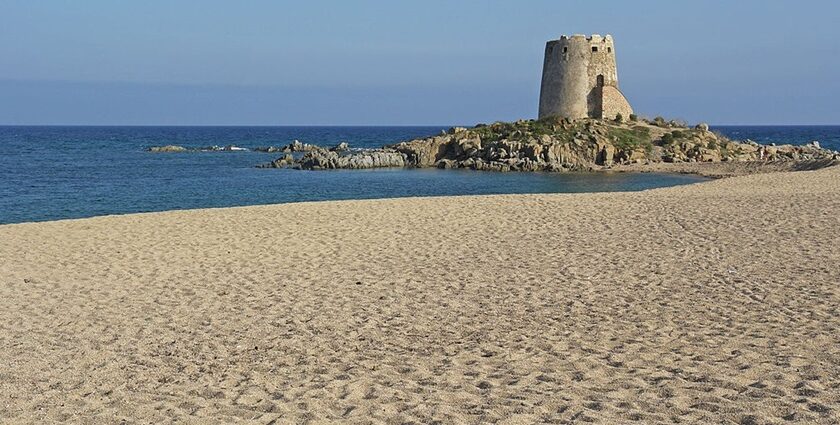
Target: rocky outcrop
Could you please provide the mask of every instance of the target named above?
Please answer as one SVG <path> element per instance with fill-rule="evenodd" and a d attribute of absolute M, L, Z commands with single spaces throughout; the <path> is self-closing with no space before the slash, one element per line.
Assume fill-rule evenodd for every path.
<path fill-rule="evenodd" d="M 163 146 L 152 146 L 147 149 L 148 152 L 164 153 L 179 152 L 186 152 L 189 150 L 183 146 L 173 145 L 167 145 Z"/>
<path fill-rule="evenodd" d="M 290 153 L 286 153 L 286 154 L 279 158 L 267 164 L 258 165 L 257 168 L 284 168 L 290 166 L 294 164 L 294 157 Z"/>
<path fill-rule="evenodd" d="M 305 153 L 296 164 L 297 168 L 312 170 L 327 169 L 361 169 L 395 167 L 404 167 L 410 165 L 403 154 L 392 150 L 371 150 L 345 155 L 335 151 L 322 149 L 318 149 Z"/>
<path fill-rule="evenodd" d="M 284 152 L 286 148 L 285 146 L 262 146 L 254 148 L 255 153 L 256 152 L 262 152 L 269 153 Z"/>
<path fill-rule="evenodd" d="M 349 144 L 346 142 L 340 142 L 340 143 L 330 149 L 330 151 L 338 152 L 345 151 L 349 150 Z"/>
<path fill-rule="evenodd" d="M 234 145 L 230 145 L 222 146 L 214 145 L 212 146 L 203 147 L 196 150 L 204 152 L 235 152 L 248 151 L 248 148 L 239 147 Z"/>
<path fill-rule="evenodd" d="M 582 171 L 608 168 L 618 165 L 656 163 L 751 161 L 773 162 L 784 161 L 839 161 L 838 153 L 819 148 L 819 144 L 770 146 L 762 145 L 750 141 L 736 142 L 711 131 L 706 123 L 691 128 L 675 121 L 627 122 L 587 119 L 572 121 L 551 118 L 542 120 L 518 121 L 514 123 L 497 123 L 469 128 L 453 128 L 439 135 L 407 141 L 377 149 L 352 151 L 311 147 L 291 166 L 304 169 L 408 167 L 467 168 L 477 170 L 506 171 Z"/>
<path fill-rule="evenodd" d="M 232 145 L 220 146 L 216 145 L 212 146 L 197 148 L 188 148 L 176 145 L 168 145 L 164 146 L 152 146 L 146 150 L 150 152 L 229 152 L 248 151 L 248 149 Z"/>
<path fill-rule="evenodd" d="M 268 146 L 258 147 L 253 150 L 260 152 L 270 152 L 268 153 L 277 152 L 289 153 L 294 152 L 306 152 L 318 149 L 322 149 L 319 146 L 307 143 L 303 143 L 298 140 L 294 140 L 294 141 L 284 146 Z"/>

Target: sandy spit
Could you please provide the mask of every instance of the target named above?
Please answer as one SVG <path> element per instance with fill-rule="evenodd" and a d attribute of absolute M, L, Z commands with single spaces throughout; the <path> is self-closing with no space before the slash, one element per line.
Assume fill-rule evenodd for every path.
<path fill-rule="evenodd" d="M 839 423 L 840 414 L 840 166 L 821 170 L 744 176 L 639 193 L 451 197 L 310 203 L 143 214 L 0 226 L 0 422 L 25 423 L 67 421 L 83 423 L 143 422 L 244 423 L 561 423 L 585 421 L 608 423 Z"/>
<path fill-rule="evenodd" d="M 623 172 L 648 173 L 652 172 L 665 173 L 693 174 L 713 178 L 722 178 L 748 175 L 752 174 L 815 170 L 840 165 L 840 160 L 832 159 L 822 159 L 818 160 L 798 160 L 769 162 L 763 161 L 743 161 L 721 162 L 665 163 L 667 162 L 616 165 L 606 169 L 615 172 Z"/>

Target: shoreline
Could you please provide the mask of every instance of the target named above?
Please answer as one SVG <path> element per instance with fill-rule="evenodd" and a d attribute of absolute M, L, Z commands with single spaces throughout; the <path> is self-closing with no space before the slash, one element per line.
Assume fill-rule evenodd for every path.
<path fill-rule="evenodd" d="M 746 162 L 715 162 L 671 163 L 627 164 L 613 166 L 607 170 L 619 172 L 648 173 L 662 173 L 695 175 L 715 179 L 735 177 L 757 174 L 762 174 L 786 172 L 813 171 L 827 168 L 840 166 L 840 160 L 814 160 L 812 161 L 794 161 L 762 162 L 758 161 Z"/>
<path fill-rule="evenodd" d="M 158 212 L 0 226 L 0 377 L 0 416 L 14 422 L 115 421 L 173 422 L 232 421 L 480 423 L 508 420 L 517 423 L 587 420 L 603 422 L 688 423 L 770 421 L 830 422 L 838 413 L 836 389 L 840 383 L 840 291 L 840 245 L 835 231 L 840 225 L 840 166 L 811 171 L 756 174 L 638 192 L 489 195 L 332 201 Z"/>
<path fill-rule="evenodd" d="M 231 208 L 264 207 L 279 205 L 334 202 L 384 200 L 395 199 L 488 196 L 531 195 L 553 195 L 589 193 L 593 194 L 610 193 L 635 193 L 703 183 L 713 180 L 759 174 L 811 171 L 834 167 L 840 168 L 840 162 L 827 162 L 788 161 L 775 163 L 757 162 L 674 163 L 626 164 L 600 168 L 586 171 L 564 171 L 563 175 L 616 174 L 653 174 L 694 176 L 707 179 L 689 183 L 648 189 L 584 192 L 551 192 L 436 195 L 375 198 L 341 199 L 309 200 L 289 202 L 175 209 L 152 211 L 124 212 L 90 216 L 4 223 L 0 223 L 0 227 L 23 224 L 31 224 L 135 215 L 224 209 Z M 452 171 L 497 173 L 499 171 L 479 170 L 450 170 Z M 407 169 L 434 169 L 430 167 L 403 167 Z M 382 169 L 351 170 L 356 172 L 382 170 Z M 548 171 L 536 171 L 540 173 L 557 173 Z M 318 172 L 328 172 L 331 170 L 322 170 Z"/>
<path fill-rule="evenodd" d="M 300 201 L 222 206 L 215 206 L 191 208 L 169 209 L 154 211 L 121 212 L 83 217 L 72 217 L 42 220 L 0 223 L 0 228 L 11 225 L 44 223 L 76 220 L 97 219 L 95 218 L 165 213 L 172 212 L 184 212 L 233 208 L 265 207 L 294 204 L 302 204 L 357 201 L 369 201 L 398 199 L 464 197 L 505 196 L 514 195 L 561 195 L 565 194 L 634 193 L 652 190 L 702 183 L 715 179 L 714 177 L 693 173 L 685 173 L 665 171 L 646 171 L 611 169 L 600 169 L 602 170 L 564 172 L 563 175 L 577 175 L 582 176 L 604 174 L 657 174 L 677 176 L 691 176 L 698 177 L 697 181 L 667 186 L 633 190 L 611 190 L 584 192 L 540 192 L 461 194 L 456 195 L 444 194 L 440 195 L 400 196 L 373 198 L 334 199 L 304 200 Z M 497 171 L 455 170 L 442 170 L 426 167 L 407 167 L 403 170 L 425 170 L 445 172 L 449 171 L 462 172 L 497 173 Z M 378 169 L 346 170 L 324 170 L 319 172 L 341 171 L 362 172 L 369 172 L 387 170 L 396 170 L 393 168 L 382 168 Z M 542 171 L 537 173 L 553 174 L 554 173 Z M 302 170 L 299 172 L 308 172 L 308 170 Z"/>

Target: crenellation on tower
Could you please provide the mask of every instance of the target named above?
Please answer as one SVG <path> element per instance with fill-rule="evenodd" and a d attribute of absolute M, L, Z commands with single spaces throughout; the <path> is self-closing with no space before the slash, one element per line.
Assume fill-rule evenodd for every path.
<path fill-rule="evenodd" d="M 557 40 L 551 40 L 546 43 L 539 109 L 539 117 L 557 116 L 573 119 L 590 117 L 612 119 L 618 114 L 628 116 L 632 113 L 632 109 L 618 87 L 618 81 L 613 37 L 609 34 L 604 36 L 597 34 L 590 35 L 574 34 L 570 36 L 563 35 Z"/>

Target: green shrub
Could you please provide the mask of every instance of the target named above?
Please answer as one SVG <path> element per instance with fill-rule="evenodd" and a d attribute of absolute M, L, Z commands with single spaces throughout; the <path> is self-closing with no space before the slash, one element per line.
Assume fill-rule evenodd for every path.
<path fill-rule="evenodd" d="M 623 121 L 623 117 L 621 113 L 617 113 L 614 120 L 617 123 L 622 123 Z"/>
<path fill-rule="evenodd" d="M 613 139 L 613 143 L 616 148 L 622 150 L 631 150 L 642 147 L 647 151 L 651 151 L 653 147 L 650 140 L 650 133 L 648 128 L 638 126 L 631 129 L 617 128 L 609 128 L 609 136 Z"/>
<path fill-rule="evenodd" d="M 484 141 L 492 142 L 504 139 L 522 141 L 547 135 L 559 141 L 566 140 L 570 141 L 574 138 L 574 134 L 581 129 L 581 123 L 574 123 L 568 120 L 558 117 L 553 116 L 537 120 L 521 120 L 513 123 L 507 122 L 497 122 L 487 125 L 478 125 L 469 130 L 477 135 Z"/>
<path fill-rule="evenodd" d="M 686 137 L 685 133 L 678 130 L 676 130 L 669 133 L 664 134 L 661 140 L 663 146 L 669 146 L 677 142 L 677 140 L 681 139 Z"/>
<path fill-rule="evenodd" d="M 637 120 L 638 122 L 638 116 L 635 114 L 630 114 L 629 117 L 630 121 L 636 122 Z"/>

